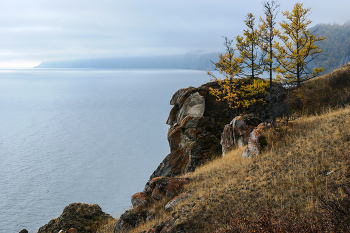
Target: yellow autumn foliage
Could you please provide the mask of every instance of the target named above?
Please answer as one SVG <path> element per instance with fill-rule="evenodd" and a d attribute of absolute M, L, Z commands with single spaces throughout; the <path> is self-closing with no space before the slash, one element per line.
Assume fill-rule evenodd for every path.
<path fill-rule="evenodd" d="M 215 79 L 221 87 L 220 89 L 210 88 L 210 94 L 216 97 L 217 101 L 223 101 L 227 102 L 230 108 L 235 109 L 239 108 L 242 109 L 246 109 L 250 107 L 254 104 L 264 104 L 265 102 L 264 97 L 267 93 L 268 85 L 269 87 L 269 82 L 265 80 L 257 78 L 255 79 L 249 78 L 226 78 L 222 80 L 220 79 Z"/>
<path fill-rule="evenodd" d="M 297 83 L 297 87 L 300 87 L 301 82 L 317 76 L 321 72 L 323 72 L 323 68 L 317 68 L 309 69 L 308 64 L 318 57 L 322 52 L 315 43 L 319 41 L 323 42 L 326 37 L 317 37 L 317 35 L 310 32 L 307 28 L 311 21 L 307 18 L 310 8 L 303 9 L 303 3 L 296 3 L 292 11 L 288 11 L 282 12 L 288 21 L 284 21 L 280 24 L 283 34 L 279 32 L 277 34 L 284 46 L 277 42 L 272 46 L 277 50 L 277 59 L 280 65 L 276 68 L 277 76 L 277 81 L 281 81 L 287 84 Z"/>

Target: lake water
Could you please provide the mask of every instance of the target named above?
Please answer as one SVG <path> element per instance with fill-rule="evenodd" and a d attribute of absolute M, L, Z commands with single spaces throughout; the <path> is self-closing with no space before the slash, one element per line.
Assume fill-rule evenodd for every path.
<path fill-rule="evenodd" d="M 104 211 L 116 218 L 131 206 L 130 199 L 133 194 L 142 190 L 149 177 L 169 151 L 168 143 L 166 137 L 168 127 L 165 123 L 171 108 L 169 102 L 174 92 L 181 88 L 191 86 L 197 87 L 210 80 L 204 71 L 182 70 L 106 70 L 84 69 L 1 69 L 0 74 L 0 233 L 18 232 L 25 227 L 30 232 L 36 232 L 39 228 L 61 214 L 65 206 L 75 202 L 97 203 Z"/>

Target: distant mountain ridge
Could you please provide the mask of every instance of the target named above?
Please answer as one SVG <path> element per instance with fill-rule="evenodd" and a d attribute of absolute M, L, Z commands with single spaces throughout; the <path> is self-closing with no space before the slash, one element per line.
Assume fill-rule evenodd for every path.
<path fill-rule="evenodd" d="M 323 51 L 323 55 L 318 60 L 314 61 L 314 67 L 324 67 L 324 73 L 329 73 L 347 63 L 350 62 L 350 18 L 343 25 L 335 24 L 319 24 L 309 29 L 311 32 L 316 33 L 318 37 L 326 36 L 327 39 L 322 42 L 317 42 L 316 45 Z"/>
<path fill-rule="evenodd" d="M 186 53 L 185 55 L 163 56 L 134 57 L 104 58 L 82 59 L 73 60 L 53 61 L 44 62 L 33 68 L 141 68 L 164 69 L 183 69 L 206 70 L 213 70 L 213 65 L 211 61 L 215 62 L 218 61 L 218 53 Z"/>

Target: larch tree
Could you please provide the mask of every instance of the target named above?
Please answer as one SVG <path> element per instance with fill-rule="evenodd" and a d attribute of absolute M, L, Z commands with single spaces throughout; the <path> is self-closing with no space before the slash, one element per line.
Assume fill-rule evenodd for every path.
<path fill-rule="evenodd" d="M 315 68 L 311 69 L 308 67 L 312 61 L 318 57 L 323 51 L 317 47 L 315 43 L 319 41 L 323 41 L 325 37 L 320 38 L 315 34 L 313 35 L 307 28 L 311 21 L 311 20 L 306 19 L 311 8 L 303 9 L 303 4 L 299 3 L 296 3 L 292 11 L 286 11 L 281 13 L 288 19 L 280 23 L 283 33 L 278 33 L 278 37 L 284 45 L 283 46 L 278 42 L 273 45 L 277 50 L 277 56 L 276 56 L 279 66 L 276 70 L 278 74 L 276 78 L 290 84 L 298 83 L 296 84 L 299 89 L 301 82 L 317 76 L 321 72 L 323 71 L 323 68 Z"/>
<path fill-rule="evenodd" d="M 277 63 L 275 56 L 275 49 L 272 45 L 276 42 L 274 40 L 278 33 L 278 31 L 275 27 L 277 22 L 276 23 L 276 18 L 279 11 L 279 4 L 275 1 L 270 2 L 263 2 L 262 4 L 263 6 L 264 18 L 260 17 L 259 22 L 260 22 L 259 26 L 260 48 L 266 55 L 264 58 L 264 71 L 267 71 L 269 75 L 269 94 L 265 98 L 267 103 L 266 104 L 264 120 L 270 122 L 272 126 L 278 117 L 286 113 L 286 106 L 281 99 L 284 99 L 284 93 L 281 88 L 276 87 L 278 86 L 273 86 L 273 72 L 275 72 Z"/>
<path fill-rule="evenodd" d="M 276 18 L 279 11 L 279 5 L 275 0 L 270 2 L 263 2 L 263 8 L 265 16 L 265 19 L 260 17 L 259 32 L 260 42 L 261 42 L 260 46 L 261 50 L 265 52 L 267 56 L 264 60 L 264 70 L 269 72 L 269 76 L 270 84 L 270 92 L 272 89 L 272 81 L 273 73 L 275 69 L 274 64 L 275 52 L 273 47 L 274 39 L 278 32 L 275 28 L 276 22 Z"/>
<path fill-rule="evenodd" d="M 244 32 L 243 36 L 236 36 L 236 46 L 239 53 L 239 57 L 242 62 L 240 75 L 245 77 L 241 80 L 240 93 L 240 102 L 243 108 L 247 108 L 259 105 L 265 103 L 264 97 L 265 97 L 267 90 L 268 82 L 262 79 L 258 78 L 258 75 L 262 74 L 264 70 L 264 58 L 266 53 L 260 49 L 261 41 L 258 30 L 255 27 L 255 18 L 252 13 L 248 13 L 244 21 L 247 27 L 247 28 Z"/>
<path fill-rule="evenodd" d="M 242 110 L 247 108 L 254 104 L 264 103 L 264 99 L 263 97 L 266 93 L 266 91 L 268 84 L 267 82 L 261 79 L 255 79 L 243 77 L 244 78 L 237 78 L 244 75 L 244 59 L 240 56 L 235 57 L 234 55 L 235 49 L 233 49 L 232 44 L 233 40 L 229 40 L 226 36 L 224 44 L 225 45 L 226 53 L 224 54 L 219 54 L 219 61 L 214 63 L 214 69 L 218 71 L 223 75 L 223 79 L 215 77 L 212 72 L 208 71 L 207 74 L 211 76 L 215 81 L 217 81 L 221 88 L 220 89 L 210 88 L 210 94 L 214 95 L 218 101 L 226 101 L 231 109 Z"/>
<path fill-rule="evenodd" d="M 230 40 L 226 37 L 224 37 L 225 40 L 224 45 L 226 50 L 225 54 L 219 54 L 219 61 L 214 63 L 214 69 L 224 76 L 223 80 L 214 76 L 212 72 L 208 71 L 207 74 L 211 76 L 215 82 L 216 80 L 222 89 L 218 89 L 210 88 L 210 94 L 214 95 L 218 101 L 226 101 L 231 109 L 239 108 L 239 89 L 238 87 L 239 79 L 234 77 L 242 73 L 242 65 L 243 59 L 234 56 L 235 51 L 232 46 L 233 40 Z"/>
<path fill-rule="evenodd" d="M 237 36 L 236 39 L 237 43 L 236 44 L 237 49 L 239 52 L 239 56 L 243 61 L 243 68 L 241 74 L 247 77 L 251 77 L 253 79 L 258 75 L 263 73 L 263 60 L 264 54 L 259 53 L 257 52 L 261 52 L 260 47 L 260 39 L 258 30 L 254 26 L 255 17 L 249 12 L 246 17 L 245 23 L 248 29 L 244 30 L 244 36 Z"/>
<path fill-rule="evenodd" d="M 225 54 L 219 54 L 218 57 L 219 57 L 219 61 L 214 63 L 214 70 L 218 70 L 220 74 L 224 75 L 225 79 L 232 79 L 233 77 L 242 75 L 242 67 L 243 59 L 238 57 L 235 57 L 234 52 L 235 54 L 235 49 L 233 49 L 232 44 L 233 40 L 230 40 L 226 37 L 224 37 L 225 41 L 224 43 L 225 49 Z M 217 78 L 211 73 L 213 72 L 208 72 L 207 71 L 208 75 L 212 76 L 216 81 Z"/>

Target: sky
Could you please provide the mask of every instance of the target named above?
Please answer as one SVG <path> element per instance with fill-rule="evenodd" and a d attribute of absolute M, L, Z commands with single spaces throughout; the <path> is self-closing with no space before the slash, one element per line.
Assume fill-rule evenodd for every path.
<path fill-rule="evenodd" d="M 226 36 L 233 40 L 237 35 L 242 35 L 245 28 L 244 20 L 248 12 L 254 14 L 257 25 L 259 17 L 263 15 L 262 0 L 30 0 L 0 0 L 0 67 L 33 67 L 45 61 L 117 57 L 127 57 L 169 55 L 178 55 L 196 51 L 211 52 L 219 52 L 224 50 L 222 36 Z M 308 18 L 314 22 L 310 26 L 320 23 L 335 23 L 342 24 L 350 18 L 350 0 L 342 0 L 322 1 L 314 0 L 303 0 L 304 8 L 311 8 L 311 13 Z M 280 0 L 280 12 L 292 10 L 293 5 L 298 1 Z M 283 19 L 283 14 L 279 13 L 279 22 Z"/>

